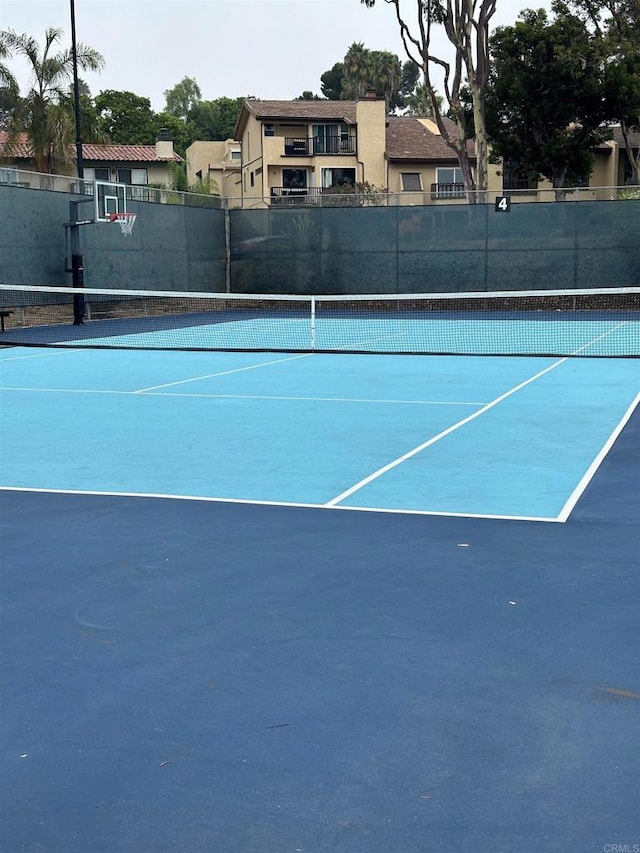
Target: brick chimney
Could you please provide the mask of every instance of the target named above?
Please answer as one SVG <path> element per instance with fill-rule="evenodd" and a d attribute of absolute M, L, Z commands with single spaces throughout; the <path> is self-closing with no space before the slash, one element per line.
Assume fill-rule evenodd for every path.
<path fill-rule="evenodd" d="M 172 136 L 168 129 L 164 128 L 160 130 L 155 144 L 157 158 L 163 160 L 172 160 L 174 152 Z"/>

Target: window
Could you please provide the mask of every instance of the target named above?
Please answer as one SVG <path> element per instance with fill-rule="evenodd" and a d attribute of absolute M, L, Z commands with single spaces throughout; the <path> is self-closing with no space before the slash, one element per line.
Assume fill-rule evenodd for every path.
<path fill-rule="evenodd" d="M 119 169 L 116 170 L 117 174 L 117 182 L 120 183 L 139 185 L 147 184 L 147 169 Z"/>
<path fill-rule="evenodd" d="M 237 150 L 232 150 L 231 153 L 231 159 L 236 160 L 241 160 L 241 151 Z"/>
<path fill-rule="evenodd" d="M 436 169 L 436 184 L 432 186 L 432 192 L 435 198 L 463 198 L 466 196 L 462 171 L 459 167 L 441 167 Z"/>
<path fill-rule="evenodd" d="M 253 187 L 255 186 L 255 176 L 253 170 L 250 174 L 250 186 Z"/>
<path fill-rule="evenodd" d="M 111 177 L 109 168 L 105 168 L 99 167 L 92 170 L 85 170 L 85 178 L 92 177 L 86 174 L 86 172 L 89 171 L 93 172 L 92 179 L 100 181 L 109 181 Z"/>
<path fill-rule="evenodd" d="M 322 187 L 326 189 L 344 187 L 354 187 L 356 180 L 355 168 L 324 168 L 322 171 Z"/>
<path fill-rule="evenodd" d="M 421 177 L 420 173 L 401 173 L 402 191 L 422 191 L 422 186 Z"/>
<path fill-rule="evenodd" d="M 503 191 L 509 190 L 512 191 L 533 191 L 537 190 L 538 184 L 537 180 L 525 171 L 517 160 L 504 159 L 503 164 Z"/>
<path fill-rule="evenodd" d="M 265 123 L 264 126 L 264 135 L 267 136 L 271 137 L 275 136 L 275 124 L 271 123 Z"/>
<path fill-rule="evenodd" d="M 283 195 L 296 194 L 306 194 L 307 188 L 307 169 L 282 169 L 283 189 Z"/>
<path fill-rule="evenodd" d="M 344 152 L 349 152 L 351 145 L 349 130 L 349 126 L 345 123 L 335 124 L 314 124 L 312 129 L 313 141 L 313 154 L 334 154 Z"/>

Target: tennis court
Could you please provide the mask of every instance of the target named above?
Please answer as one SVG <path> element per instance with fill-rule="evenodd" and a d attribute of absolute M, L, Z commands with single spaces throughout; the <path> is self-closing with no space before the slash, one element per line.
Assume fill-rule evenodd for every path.
<path fill-rule="evenodd" d="M 3 849 L 86 851 L 346 851 L 585 851 L 638 840 L 637 712 L 640 689 L 637 640 L 640 347 L 638 288 L 607 294 L 546 294 L 543 304 L 517 303 L 512 295 L 413 300 L 228 299 L 213 308 L 203 295 L 157 297 L 158 310 L 114 303 L 117 293 L 86 292 L 94 319 L 72 326 L 74 292 L 41 288 L 37 301 L 15 287 L 0 360 L 0 500 L 3 520 L 4 708 Z"/>

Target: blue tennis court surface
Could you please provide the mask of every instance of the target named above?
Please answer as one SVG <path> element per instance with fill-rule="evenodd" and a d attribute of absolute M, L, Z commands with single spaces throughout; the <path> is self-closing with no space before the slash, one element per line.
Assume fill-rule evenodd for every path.
<path fill-rule="evenodd" d="M 563 520 L 612 440 L 633 412 L 640 390 L 640 368 L 636 360 L 363 356 L 228 353 L 206 354 L 147 352 L 41 351 L 7 349 L 1 355 L 3 487 L 173 496 L 436 513 Z"/>
<path fill-rule="evenodd" d="M 112 351 L 12 348 L 0 349 L 0 626 L 0 850 L 57 853 L 500 853 L 602 853 L 608 845 L 640 843 L 638 814 L 639 598 L 640 360 L 602 359 Z"/>
<path fill-rule="evenodd" d="M 147 332 L 129 331 L 125 334 L 118 334 L 116 323 L 104 323 L 109 333 L 100 337 L 99 324 L 93 327 L 91 341 L 94 346 L 149 347 L 176 347 L 176 337 L 186 349 L 206 340 L 208 347 L 217 349 L 234 348 L 241 341 L 259 341 L 262 349 L 374 350 L 380 352 L 411 351 L 415 341 L 428 340 L 430 351 L 445 353 L 453 339 L 460 354 L 494 353 L 508 355 L 527 354 L 538 350 L 554 352 L 558 350 L 594 356 L 605 356 L 614 352 L 630 338 L 640 339 L 640 324 L 639 320 L 579 319 L 548 323 L 542 318 L 532 320 L 516 319 L 463 319 L 459 317 L 420 319 L 404 318 L 399 325 L 397 318 L 362 320 L 319 318 L 311 330 L 308 319 L 275 318 L 267 315 L 264 319 L 240 319 L 210 324 L 197 322 L 197 318 L 183 318 L 184 330 L 154 328 Z"/>

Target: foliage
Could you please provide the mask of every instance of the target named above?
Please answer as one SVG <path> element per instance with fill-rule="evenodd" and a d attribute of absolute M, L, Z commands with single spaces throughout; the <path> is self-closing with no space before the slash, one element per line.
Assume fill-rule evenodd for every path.
<path fill-rule="evenodd" d="M 208 175 L 204 178 L 198 179 L 196 182 L 188 187 L 188 192 L 196 194 L 205 195 L 220 196 L 220 191 L 217 182 Z"/>
<path fill-rule="evenodd" d="M 63 30 L 49 27 L 45 33 L 42 50 L 35 38 L 26 34 L 19 34 L 10 29 L 0 33 L 1 55 L 5 57 L 18 56 L 28 63 L 31 75 L 32 84 L 25 97 L 18 100 L 8 121 L 9 135 L 9 149 L 20 131 L 27 133 L 38 171 L 48 173 L 68 171 L 72 157 L 71 144 L 75 135 L 75 124 L 73 102 L 70 91 L 74 67 L 72 50 L 68 49 L 55 51 L 63 37 Z M 76 64 L 80 70 L 100 71 L 104 64 L 103 56 L 94 49 L 80 43 L 76 47 Z"/>
<path fill-rule="evenodd" d="M 18 108 L 20 101 L 18 90 L 8 86 L 2 86 L 0 89 L 0 130 L 7 130 L 9 126 L 12 117 Z"/>
<path fill-rule="evenodd" d="M 604 82 L 604 57 L 601 40 L 590 33 L 582 20 L 571 14 L 564 3 L 554 3 L 555 19 L 550 21 L 545 10 L 523 12 L 514 26 L 498 28 L 491 40 L 492 71 L 487 103 L 488 124 L 495 154 L 518 162 L 523 171 L 548 178 L 557 189 L 586 182 L 592 166 L 592 149 L 608 135 L 601 125 L 607 117 Z"/>
<path fill-rule="evenodd" d="M 381 188 L 364 181 L 324 189 L 321 200 L 324 207 L 384 206 L 388 203 L 388 188 Z"/>
<path fill-rule="evenodd" d="M 187 120 L 187 132 L 190 140 L 224 140 L 232 138 L 245 98 L 233 98 L 223 97 L 212 101 L 203 100 L 193 105 L 189 112 Z"/>
<path fill-rule="evenodd" d="M 407 96 L 405 100 L 406 109 L 405 114 L 409 116 L 421 117 L 434 119 L 435 116 L 431 97 L 425 85 L 419 84 L 415 87 L 415 91 Z M 442 111 L 443 100 L 441 96 L 437 96 L 437 104 Z"/>
<path fill-rule="evenodd" d="M 151 144 L 155 141 L 156 129 L 155 117 L 148 98 L 140 96 L 128 91 L 103 90 L 96 97 L 94 102 L 100 118 L 101 128 L 115 144 Z"/>
<path fill-rule="evenodd" d="M 188 190 L 188 185 L 186 171 L 186 164 L 183 160 L 182 162 L 172 162 L 168 163 L 168 170 L 170 183 L 169 187 L 174 190 L 185 192 Z"/>
<path fill-rule="evenodd" d="M 353 100 L 363 97 L 369 89 L 375 90 L 377 96 L 386 100 L 388 111 L 393 111 L 404 108 L 406 96 L 414 92 L 419 75 L 419 67 L 410 61 L 402 64 L 399 58 L 391 52 L 371 50 L 365 47 L 363 43 L 354 42 L 349 48 L 342 62 L 337 63 L 321 76 L 321 92 L 330 100 Z"/>
<path fill-rule="evenodd" d="M 325 99 L 309 90 L 304 90 L 302 94 L 293 100 L 300 101 L 320 101 Z"/>
<path fill-rule="evenodd" d="M 169 131 L 174 144 L 174 148 L 179 155 L 185 157 L 186 149 L 192 141 L 184 122 L 179 118 L 174 115 L 167 112 L 163 112 L 153 115 L 154 135 L 154 140 L 158 138 L 160 131 L 165 130 Z"/>
<path fill-rule="evenodd" d="M 189 112 L 195 104 L 201 100 L 201 91 L 196 79 L 186 76 L 171 89 L 164 91 L 166 105 L 165 112 L 174 116 L 186 122 Z"/>
<path fill-rule="evenodd" d="M 631 135 L 633 131 L 640 132 L 640 0 L 568 0 L 570 7 L 589 25 L 597 36 L 602 39 L 607 57 L 605 68 L 605 87 L 610 119 L 620 124 L 626 147 L 627 156 L 634 182 L 640 185 L 640 151 L 632 145 Z"/>
<path fill-rule="evenodd" d="M 343 88 L 344 65 L 341 61 L 333 65 L 331 69 L 325 72 L 321 76 L 321 92 L 328 100 L 341 100 Z"/>
<path fill-rule="evenodd" d="M 10 33 L 7 31 L 0 31 L 0 89 L 5 90 L 9 90 L 14 93 L 18 93 L 19 89 L 16 79 L 6 63 L 6 60 L 10 59 L 12 54 L 8 42 Z"/>

